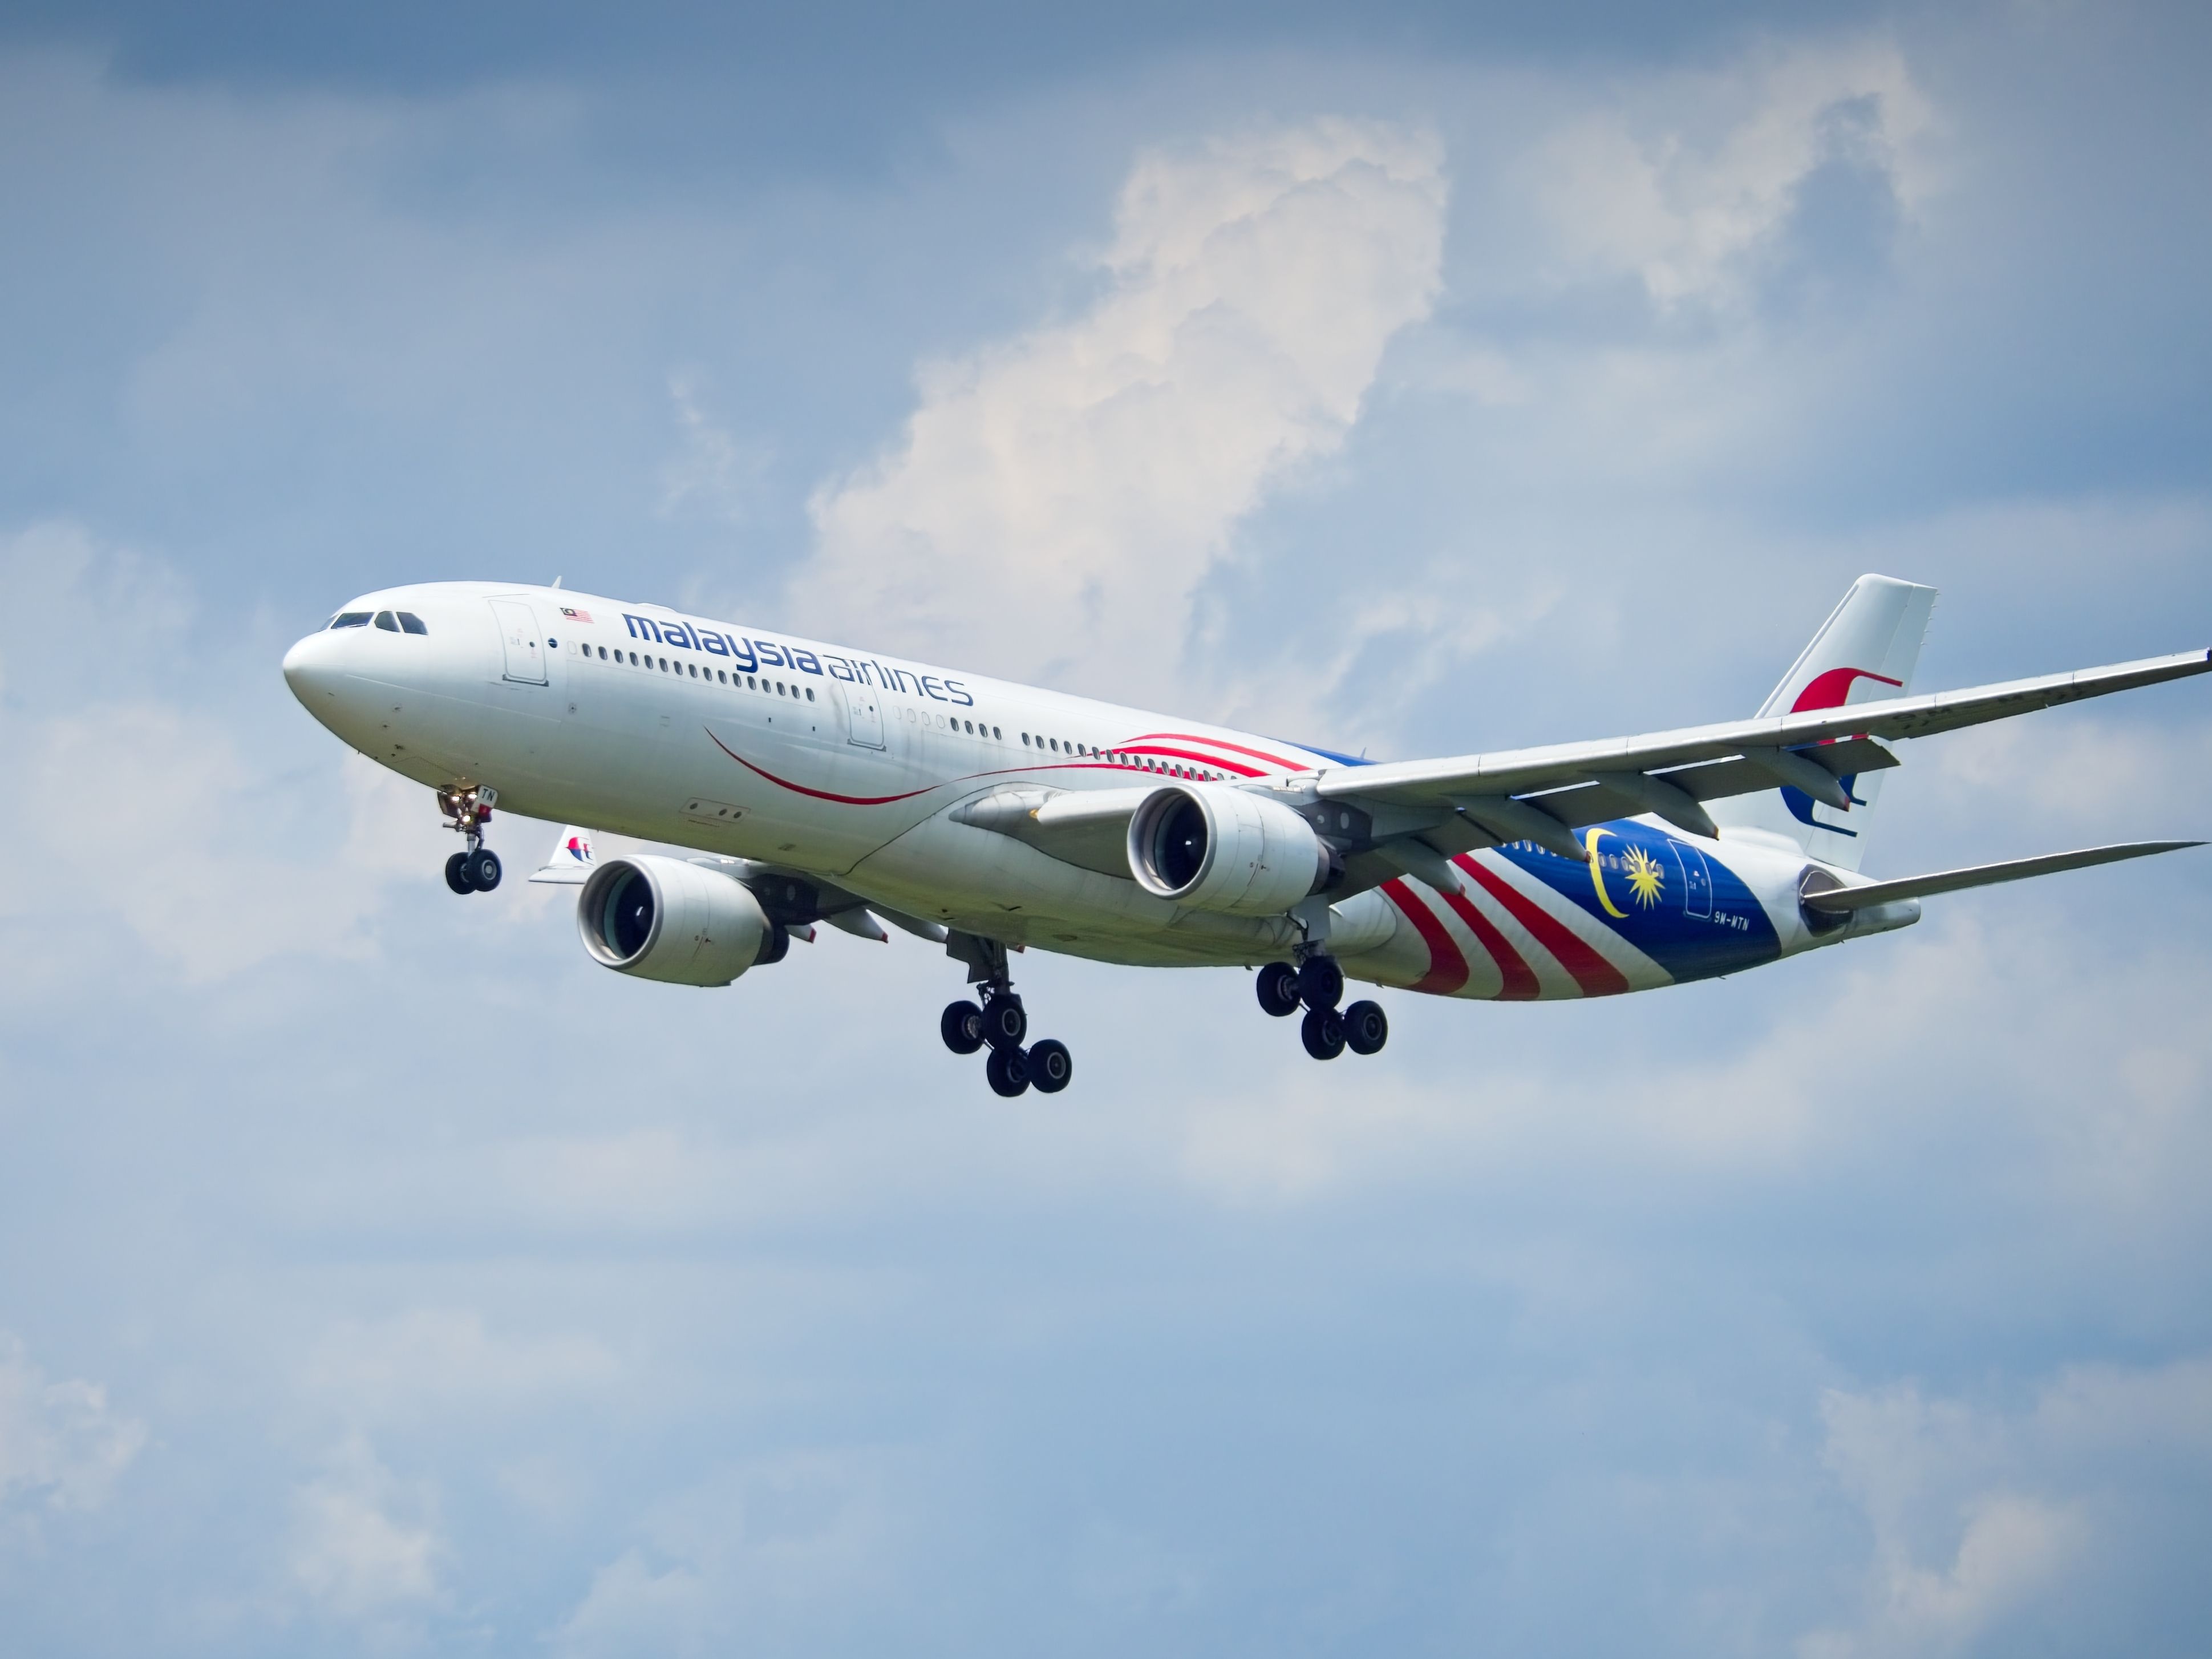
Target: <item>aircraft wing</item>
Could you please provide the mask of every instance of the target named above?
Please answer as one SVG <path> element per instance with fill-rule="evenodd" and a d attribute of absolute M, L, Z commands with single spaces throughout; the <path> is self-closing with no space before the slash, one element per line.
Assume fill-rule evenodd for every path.
<path fill-rule="evenodd" d="M 1534 840 L 1581 857 L 1565 829 L 1649 811 L 1702 835 L 1715 830 L 1697 802 L 1788 785 L 1835 806 L 1844 805 L 1843 778 L 1898 763 L 1880 740 L 1923 737 L 2212 670 L 2212 652 L 2195 652 L 1930 695 L 1863 702 L 1836 708 L 1629 737 L 1454 757 L 1333 769 L 1320 773 L 1315 787 L 1323 799 L 1467 817 L 1498 840 Z"/>

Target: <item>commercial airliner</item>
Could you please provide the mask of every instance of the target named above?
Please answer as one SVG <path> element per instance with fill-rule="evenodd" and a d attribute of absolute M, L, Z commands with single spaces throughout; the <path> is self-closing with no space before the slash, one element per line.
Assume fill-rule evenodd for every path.
<path fill-rule="evenodd" d="M 314 718 L 369 758 L 429 787 L 460 842 L 444 873 L 457 895 L 496 889 L 502 863 L 485 841 L 495 809 L 568 824 L 537 879 L 578 886 L 576 921 L 586 952 L 612 970 L 675 985 L 723 987 L 828 927 L 880 942 L 889 925 L 943 945 L 975 990 L 944 1010 L 939 1034 L 956 1054 L 987 1050 L 987 1081 L 1001 1096 L 1064 1089 L 1073 1071 L 1065 1043 L 1030 1038 L 1009 955 L 1031 947 L 1138 966 L 1245 966 L 1267 1014 L 1302 1017 L 1303 1046 L 1318 1060 L 1381 1049 L 1389 1022 L 1376 1000 L 1343 1001 L 1347 979 L 1402 992 L 1504 1001 L 1604 996 L 1728 974 L 1915 923 L 1924 896 L 2202 844 L 2142 841 L 1888 880 L 1860 872 L 1863 836 L 1895 743 L 2208 671 L 2205 650 L 1928 696 L 1910 690 L 1936 591 L 1874 574 L 1856 581 L 1753 717 L 1638 736 L 1380 764 L 1304 744 L 638 604 L 546 587 L 460 581 L 367 593 L 286 653 L 285 678 Z M 678 849 L 597 859 L 594 830 Z"/>

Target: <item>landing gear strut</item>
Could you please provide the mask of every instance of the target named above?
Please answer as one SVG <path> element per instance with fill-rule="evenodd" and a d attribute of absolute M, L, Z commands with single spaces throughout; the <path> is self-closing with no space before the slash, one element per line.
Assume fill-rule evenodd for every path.
<path fill-rule="evenodd" d="M 1004 945 L 972 935 L 954 933 L 947 942 L 948 953 L 970 963 L 970 981 L 978 987 L 981 1002 L 963 1000 L 948 1005 L 940 1017 L 940 1036 L 950 1051 L 964 1056 L 988 1045 L 986 1077 L 994 1092 L 1006 1097 L 1018 1097 L 1033 1085 L 1042 1093 L 1057 1093 L 1072 1080 L 1073 1059 L 1065 1043 L 1048 1038 L 1024 1048 L 1029 1024 L 1021 999 L 1012 989 Z"/>
<path fill-rule="evenodd" d="M 1296 964 L 1284 962 L 1268 963 L 1259 970 L 1255 988 L 1261 1009 L 1278 1018 L 1306 1009 L 1299 1030 L 1303 1047 L 1316 1060 L 1334 1060 L 1348 1048 L 1360 1055 L 1377 1053 L 1388 1040 L 1388 1019 L 1379 1004 L 1364 999 L 1339 1012 L 1345 981 L 1340 966 L 1322 951 L 1308 949 Z"/>
<path fill-rule="evenodd" d="M 436 791 L 441 812 L 449 820 L 447 827 L 464 835 L 465 848 L 446 861 L 445 874 L 447 885 L 456 895 L 492 890 L 498 886 L 503 872 L 501 859 L 484 844 L 483 825 L 490 820 L 497 791 L 487 787 L 443 788 Z"/>

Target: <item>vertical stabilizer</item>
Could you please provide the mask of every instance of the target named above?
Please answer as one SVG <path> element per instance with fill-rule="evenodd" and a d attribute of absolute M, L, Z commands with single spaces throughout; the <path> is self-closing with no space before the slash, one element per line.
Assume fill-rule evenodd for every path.
<path fill-rule="evenodd" d="M 1936 589 L 1869 574 L 1857 580 L 1758 712 L 1762 718 L 1907 695 L 1936 596 Z M 1840 812 L 1790 787 L 1711 803 L 1710 811 L 1724 831 L 1756 830 L 1793 842 L 1811 856 L 1847 869 L 1857 870 L 1882 775 L 1878 772 L 1843 780 L 1852 805 Z"/>
<path fill-rule="evenodd" d="M 597 861 L 589 830 L 574 824 L 564 827 L 545 864 L 529 878 L 533 883 L 580 886 L 587 880 Z"/>

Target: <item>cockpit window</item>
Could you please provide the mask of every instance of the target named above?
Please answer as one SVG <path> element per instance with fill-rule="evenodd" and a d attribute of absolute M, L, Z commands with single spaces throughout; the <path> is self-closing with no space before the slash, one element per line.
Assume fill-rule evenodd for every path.
<path fill-rule="evenodd" d="M 398 612 L 396 616 L 403 631 L 410 635 L 426 635 L 428 632 L 427 627 L 418 617 L 412 613 Z"/>
<path fill-rule="evenodd" d="M 329 626 L 332 629 L 361 627 L 368 623 L 371 619 L 371 613 L 364 611 L 350 611 L 340 613 L 333 618 Z"/>
<path fill-rule="evenodd" d="M 375 612 L 374 626 L 381 630 L 396 632 L 401 630 L 393 612 L 387 611 Z"/>

